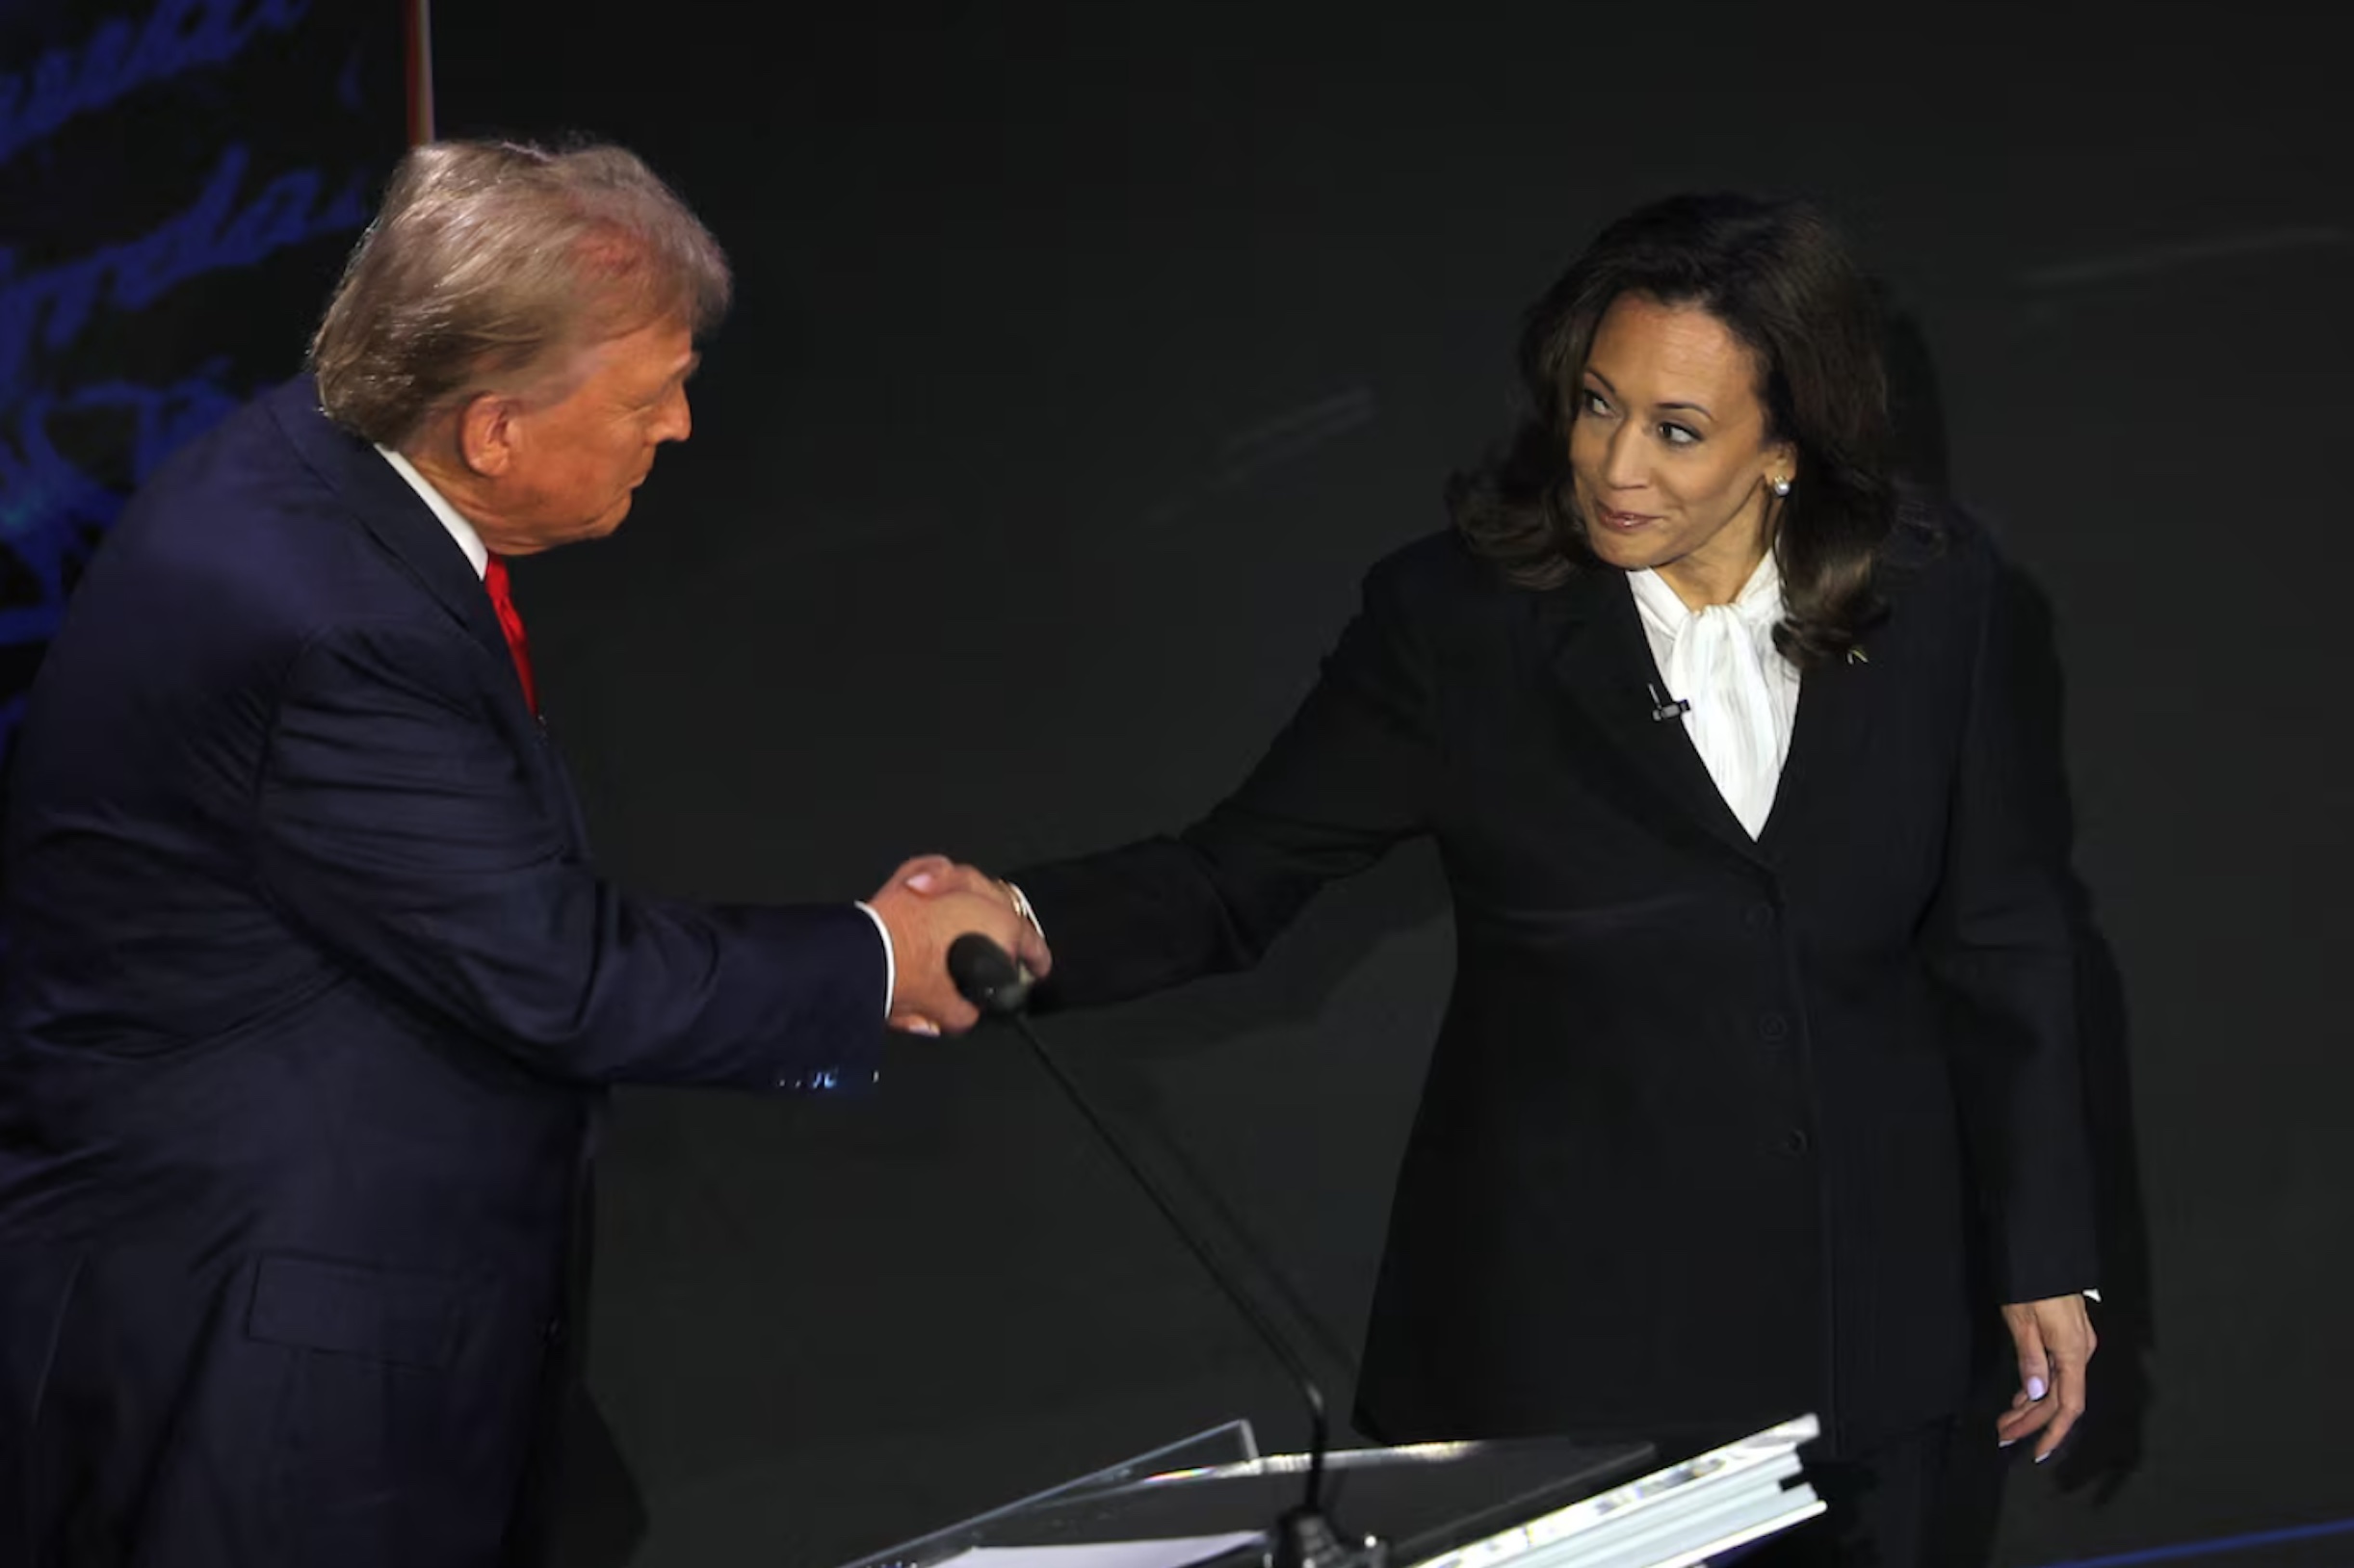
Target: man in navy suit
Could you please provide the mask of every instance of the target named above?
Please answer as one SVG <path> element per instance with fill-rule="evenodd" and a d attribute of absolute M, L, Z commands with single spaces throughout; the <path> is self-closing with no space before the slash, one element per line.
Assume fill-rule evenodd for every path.
<path fill-rule="evenodd" d="M 1036 935 L 997 898 L 927 888 L 949 863 L 912 861 L 865 904 L 720 908 L 631 898 L 597 875 L 562 767 L 542 727 L 504 560 L 612 532 L 663 442 L 687 438 L 694 340 L 725 308 L 728 270 L 701 223 L 628 152 L 449 144 L 417 149 L 402 166 L 317 334 L 308 376 L 263 398 L 180 455 L 132 505 L 81 588 L 33 694 L 14 758 L 5 849 L 6 993 L 0 1019 L 0 1563 L 153 1568 L 450 1568 L 518 1560 L 534 1531 L 526 1497 L 565 1372 L 591 1136 L 606 1085 L 626 1081 L 803 1091 L 872 1082 L 884 1025 L 938 1033 L 975 1021 L 944 973 L 946 944 L 975 929 L 1045 968 Z"/>

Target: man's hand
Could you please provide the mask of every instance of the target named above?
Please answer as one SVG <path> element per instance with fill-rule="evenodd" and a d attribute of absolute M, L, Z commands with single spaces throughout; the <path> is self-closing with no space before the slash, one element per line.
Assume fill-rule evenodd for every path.
<path fill-rule="evenodd" d="M 920 1034 L 962 1033 L 980 1020 L 978 1011 L 958 994 L 945 968 L 948 949 L 957 937 L 975 931 L 990 938 L 1037 977 L 1051 970 L 1051 955 L 1036 930 L 1017 911 L 1002 884 L 972 868 L 934 854 L 905 861 L 868 902 L 890 931 L 896 969 L 896 984 L 887 1018 L 892 1028 Z"/>
<path fill-rule="evenodd" d="M 2017 1348 L 2022 1388 L 1997 1424 L 2000 1444 L 2006 1447 L 2040 1430 L 2043 1434 L 2033 1456 L 2040 1464 L 2055 1450 L 2086 1408 L 2087 1368 L 2098 1343 L 2080 1294 L 2003 1306 L 2002 1313 Z"/>

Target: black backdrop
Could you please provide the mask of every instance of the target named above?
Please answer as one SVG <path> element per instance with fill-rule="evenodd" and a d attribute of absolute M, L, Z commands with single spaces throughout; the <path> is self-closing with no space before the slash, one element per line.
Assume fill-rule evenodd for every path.
<path fill-rule="evenodd" d="M 2103 1111 L 2121 1216 L 2101 1383 L 2107 1431 L 2014 1491 L 2004 1557 L 2023 1564 L 2327 1522 L 2354 1511 L 2335 1422 L 2348 1390 L 2349 1033 L 2340 1006 L 2349 856 L 2342 638 L 2353 125 L 2328 51 L 2263 8 L 2022 10 L 1814 7 L 955 5 L 828 8 L 514 0 L 436 17 L 444 132 L 599 133 L 635 145 L 675 180 L 734 252 L 743 301 L 696 385 L 696 440 L 665 460 L 621 536 L 519 573 L 551 709 L 613 871 L 649 890 L 754 899 L 862 895 L 904 853 L 935 847 L 995 866 L 1176 824 L 1235 779 L 1299 694 L 1373 557 L 1439 522 L 1439 480 L 1504 430 L 1515 313 L 1603 220 L 1671 188 L 1742 185 L 1821 199 L 1895 283 L 1925 352 L 1915 409 L 2053 607 L 2090 913 Z M 1234 1413 L 1283 1444 L 1300 1432 L 1279 1379 L 1007 1039 L 900 1049 L 874 1101 L 784 1105 L 675 1093 L 622 1096 L 607 1164 L 592 1379 L 626 1470 L 590 1468 L 576 1495 L 580 1560 L 700 1565 L 833 1561 Z M 1282 1277 L 1318 1367 L 1345 1398 L 1392 1172 L 1448 975 L 1446 916 L 1432 863 L 1413 852 L 1322 902 L 1259 974 L 1054 1028 L 1088 1079 Z"/>

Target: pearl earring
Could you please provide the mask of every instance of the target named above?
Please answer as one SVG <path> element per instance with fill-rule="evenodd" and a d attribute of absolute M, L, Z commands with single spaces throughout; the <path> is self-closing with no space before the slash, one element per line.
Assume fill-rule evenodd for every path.
<path fill-rule="evenodd" d="M 1777 497 L 1787 497 L 1792 491 L 1792 482 L 1786 477 L 1777 477 L 1771 481 L 1770 488 Z"/>

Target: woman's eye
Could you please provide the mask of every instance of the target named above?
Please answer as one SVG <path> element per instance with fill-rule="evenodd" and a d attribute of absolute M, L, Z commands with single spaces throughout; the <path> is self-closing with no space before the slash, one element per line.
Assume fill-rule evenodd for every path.
<path fill-rule="evenodd" d="M 1587 389 L 1582 393 L 1582 405 L 1584 412 L 1597 415 L 1607 415 L 1609 411 L 1609 405 L 1602 394 L 1591 389 Z"/>
<path fill-rule="evenodd" d="M 1660 428 L 1662 438 L 1671 445 L 1686 446 L 1696 444 L 1700 438 L 1696 432 L 1687 427 L 1671 423 L 1664 423 Z"/>

